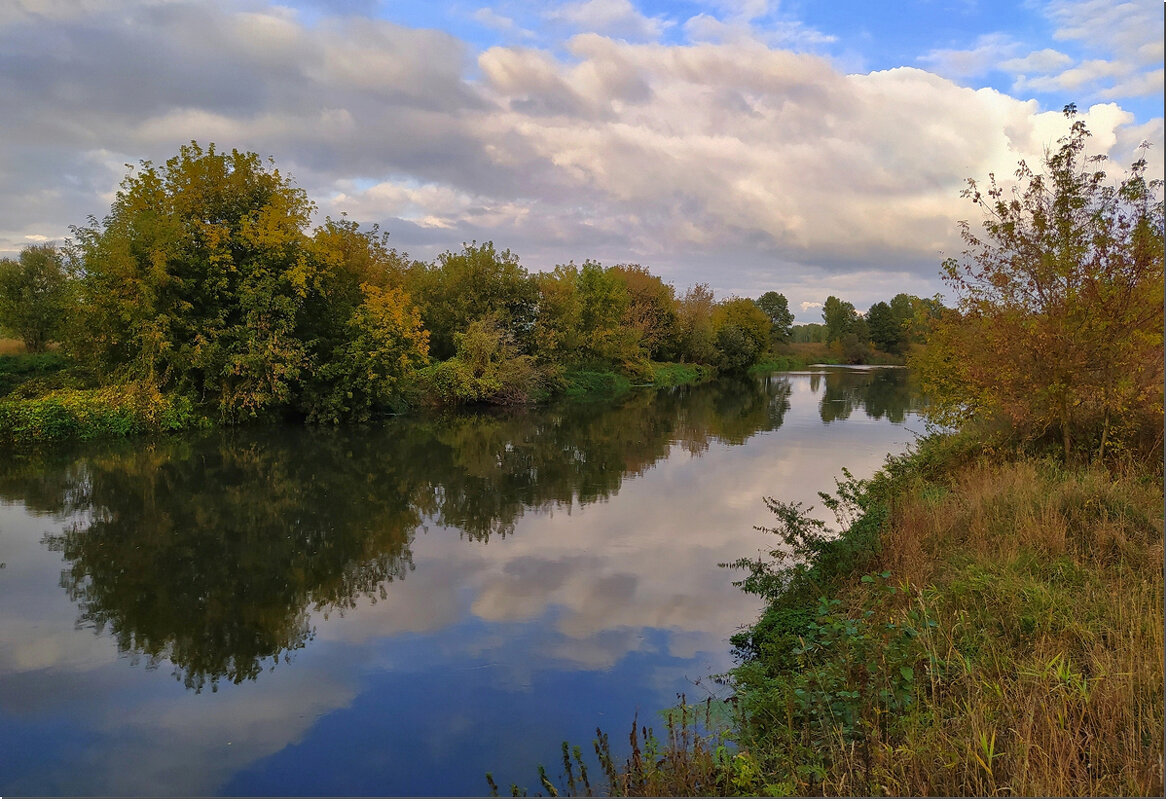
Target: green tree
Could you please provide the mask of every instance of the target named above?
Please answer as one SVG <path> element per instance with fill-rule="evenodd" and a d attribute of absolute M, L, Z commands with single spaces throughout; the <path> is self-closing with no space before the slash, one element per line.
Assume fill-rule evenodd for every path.
<path fill-rule="evenodd" d="M 552 272 L 540 273 L 535 276 L 538 295 L 536 318 L 532 336 L 534 353 L 541 362 L 561 365 L 574 363 L 579 357 L 582 306 L 577 286 L 578 268 L 573 264 L 556 266 Z"/>
<path fill-rule="evenodd" d="M 362 284 L 362 301 L 352 312 L 346 323 L 346 336 L 332 351 L 330 358 L 313 371 L 314 392 L 306 396 L 304 406 L 309 420 L 334 423 L 344 420 L 366 420 L 374 410 L 388 406 L 397 395 L 405 378 L 427 362 L 428 334 L 423 328 L 420 313 L 403 290 L 396 287 L 383 288 L 373 284 Z"/>
<path fill-rule="evenodd" d="M 715 307 L 713 293 L 707 284 L 696 284 L 688 290 L 679 303 L 678 316 L 679 357 L 684 361 L 705 364 L 713 364 L 718 356 L 714 344 L 713 312 Z"/>
<path fill-rule="evenodd" d="M 388 246 L 387 237 L 376 228 L 365 232 L 353 221 L 327 219 L 325 224 L 314 231 L 307 248 L 314 271 L 297 318 L 297 336 L 306 346 L 306 366 L 298 393 L 298 407 L 309 420 L 335 423 L 345 419 L 366 419 L 375 409 L 391 404 L 406 374 L 425 364 L 428 351 L 428 333 L 423 329 L 420 314 L 402 287 L 409 267 L 405 257 Z"/>
<path fill-rule="evenodd" d="M 906 342 L 905 332 L 902 326 L 902 321 L 897 318 L 889 304 L 882 301 L 873 305 L 869 310 L 867 316 L 867 322 L 871 340 L 876 347 L 883 351 L 894 354 L 902 352 L 903 346 Z"/>
<path fill-rule="evenodd" d="M 576 279 L 580 302 L 580 324 L 581 356 L 587 361 L 597 361 L 631 366 L 643 358 L 639 352 L 636 334 L 633 329 L 625 325 L 625 317 L 630 305 L 629 293 L 622 275 L 613 268 L 605 269 L 595 261 L 587 261 L 581 266 Z"/>
<path fill-rule="evenodd" d="M 822 314 L 825 322 L 824 341 L 828 344 L 840 341 L 846 334 L 854 332 L 857 315 L 855 308 L 851 303 L 842 301 L 834 296 L 829 296 L 824 303 Z"/>
<path fill-rule="evenodd" d="M 493 316 L 525 351 L 530 349 L 531 330 L 536 316 L 537 287 L 535 282 L 520 264 L 518 256 L 507 250 L 497 251 L 493 242 L 463 244 L 462 251 L 441 253 L 434 265 L 421 265 L 411 271 L 408 288 L 421 310 L 424 322 L 430 333 L 430 352 L 437 359 L 447 359 L 456 353 L 455 336 L 466 331 L 473 321 Z"/>
<path fill-rule="evenodd" d="M 6 259 L 0 260 L 0 329 L 9 332 L 23 341 L 28 351 L 36 353 L 44 351 L 48 343 L 57 337 L 62 328 L 66 313 L 69 290 L 69 280 L 60 251 L 51 243 L 25 246 L 16 260 Z"/>
<path fill-rule="evenodd" d="M 811 323 L 792 326 L 792 333 L 791 337 L 792 341 L 799 343 L 820 343 L 824 342 L 825 330 L 825 326 L 821 324 Z"/>
<path fill-rule="evenodd" d="M 794 321 L 794 314 L 789 311 L 787 298 L 782 294 L 769 290 L 757 299 L 756 303 L 771 320 L 772 328 L 772 337 L 779 342 L 788 342 L 791 336 L 791 328 Z"/>
<path fill-rule="evenodd" d="M 1014 189 L 1001 186 L 992 175 L 984 192 L 972 178 L 964 193 L 985 215 L 981 234 L 964 221 L 960 226 L 968 247 L 962 260 L 947 259 L 943 273 L 959 298 L 958 312 L 945 315 L 918 361 L 934 415 L 953 422 L 981 415 L 1004 420 L 1022 440 L 1055 439 L 1068 461 L 1077 450 L 1099 456 L 1127 447 L 1162 456 L 1164 401 L 1164 217 L 1163 180 L 1146 180 L 1146 162 L 1141 156 L 1118 185 L 1111 183 L 1101 165 L 1105 157 L 1084 154 L 1089 132 L 1069 105 L 1070 131 L 1045 158 L 1041 173 L 1020 162 Z"/>

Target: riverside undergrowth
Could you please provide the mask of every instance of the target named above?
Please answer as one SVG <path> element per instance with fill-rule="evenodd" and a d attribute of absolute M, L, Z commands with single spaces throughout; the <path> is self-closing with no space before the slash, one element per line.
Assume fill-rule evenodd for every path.
<path fill-rule="evenodd" d="M 1164 791 L 1164 502 L 1162 465 L 1082 467 L 1019 452 L 995 451 L 969 435 L 932 436 L 864 482 L 847 475 L 823 502 L 841 524 L 838 536 L 803 507 L 767 499 L 777 525 L 761 529 L 776 543 L 757 558 L 738 561 L 741 587 L 767 601 L 759 621 L 732 638 L 741 664 L 723 679 L 730 698 L 717 726 L 672 714 L 664 743 L 634 726 L 624 766 L 603 772 L 613 795 L 1075 796 L 1162 795 Z M 612 764 L 606 738 L 598 737 L 593 750 Z M 545 777 L 544 791 L 560 790 Z"/>

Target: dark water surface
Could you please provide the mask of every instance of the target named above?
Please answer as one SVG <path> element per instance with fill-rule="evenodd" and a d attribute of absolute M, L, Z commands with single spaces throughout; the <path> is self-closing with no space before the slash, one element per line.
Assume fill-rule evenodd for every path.
<path fill-rule="evenodd" d="M 762 496 L 813 503 L 843 467 L 866 476 L 923 430 L 905 371 L 826 369 L 627 396 L 618 402 L 394 420 L 374 426 L 336 430 L 261 428 L 199 434 L 156 442 L 91 444 L 64 453 L 0 461 L 0 794 L 94 796 L 484 795 L 488 769 L 505 788 L 512 781 L 536 791 L 538 763 L 556 777 L 562 739 L 588 747 L 599 725 L 621 742 L 635 712 L 646 722 L 683 692 L 700 699 L 695 682 L 732 667 L 727 638 L 758 613 L 758 602 L 730 586 L 734 574 L 717 566 L 769 544 L 752 526 L 771 523 Z"/>

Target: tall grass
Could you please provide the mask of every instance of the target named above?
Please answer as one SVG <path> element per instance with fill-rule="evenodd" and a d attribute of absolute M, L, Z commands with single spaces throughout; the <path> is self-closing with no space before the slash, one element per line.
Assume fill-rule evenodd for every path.
<path fill-rule="evenodd" d="M 664 748 L 645 730 L 621 769 L 607 763 L 608 792 L 615 795 L 1164 796 L 1165 661 L 1164 492 L 1161 471 L 1151 476 L 1134 468 L 1068 468 L 1053 460 L 990 453 L 969 436 L 928 439 L 915 454 L 891 461 L 871 482 L 843 481 L 828 503 L 846 526 L 834 539 L 800 507 L 771 501 L 784 542 L 772 552 L 773 562 L 752 562 L 744 586 L 769 600 L 760 622 L 733 640 L 744 660 L 729 678 L 738 711 L 726 725 L 711 728 L 691 718 L 670 720 Z M 602 765 L 608 740 L 596 741 Z"/>

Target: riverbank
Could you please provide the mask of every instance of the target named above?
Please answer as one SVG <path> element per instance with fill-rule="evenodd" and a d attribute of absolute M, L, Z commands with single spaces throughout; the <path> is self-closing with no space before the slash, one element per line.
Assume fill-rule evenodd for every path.
<path fill-rule="evenodd" d="M 0 355 L 0 445 L 31 446 L 40 444 L 172 432 L 215 425 L 187 396 L 160 392 L 138 384 L 100 385 L 89 372 L 57 353 Z M 674 387 L 702 383 L 713 379 L 718 371 L 707 365 L 649 361 L 641 373 L 632 377 L 611 369 L 565 369 L 537 393 L 533 393 L 530 402 L 541 403 L 560 398 L 589 401 L 617 398 L 635 387 Z M 417 406 L 443 406 L 462 405 L 455 396 L 449 398 L 425 393 L 425 384 L 405 392 L 398 411 Z"/>
<path fill-rule="evenodd" d="M 633 733 L 634 752 L 622 769 L 608 771 L 614 794 L 650 796 L 735 795 L 952 796 L 1155 796 L 1164 794 L 1164 502 L 1162 469 L 1065 467 L 1056 461 L 995 451 L 967 436 L 926 438 L 913 454 L 893 460 L 869 482 L 846 478 L 825 502 L 845 526 L 837 539 L 799 507 L 767 500 L 777 519 L 767 555 L 737 563 L 746 572 L 741 586 L 767 601 L 759 621 L 732 640 L 742 661 L 727 679 L 734 699 L 722 711 L 725 722 L 674 710 L 658 742 L 649 731 Z"/>

